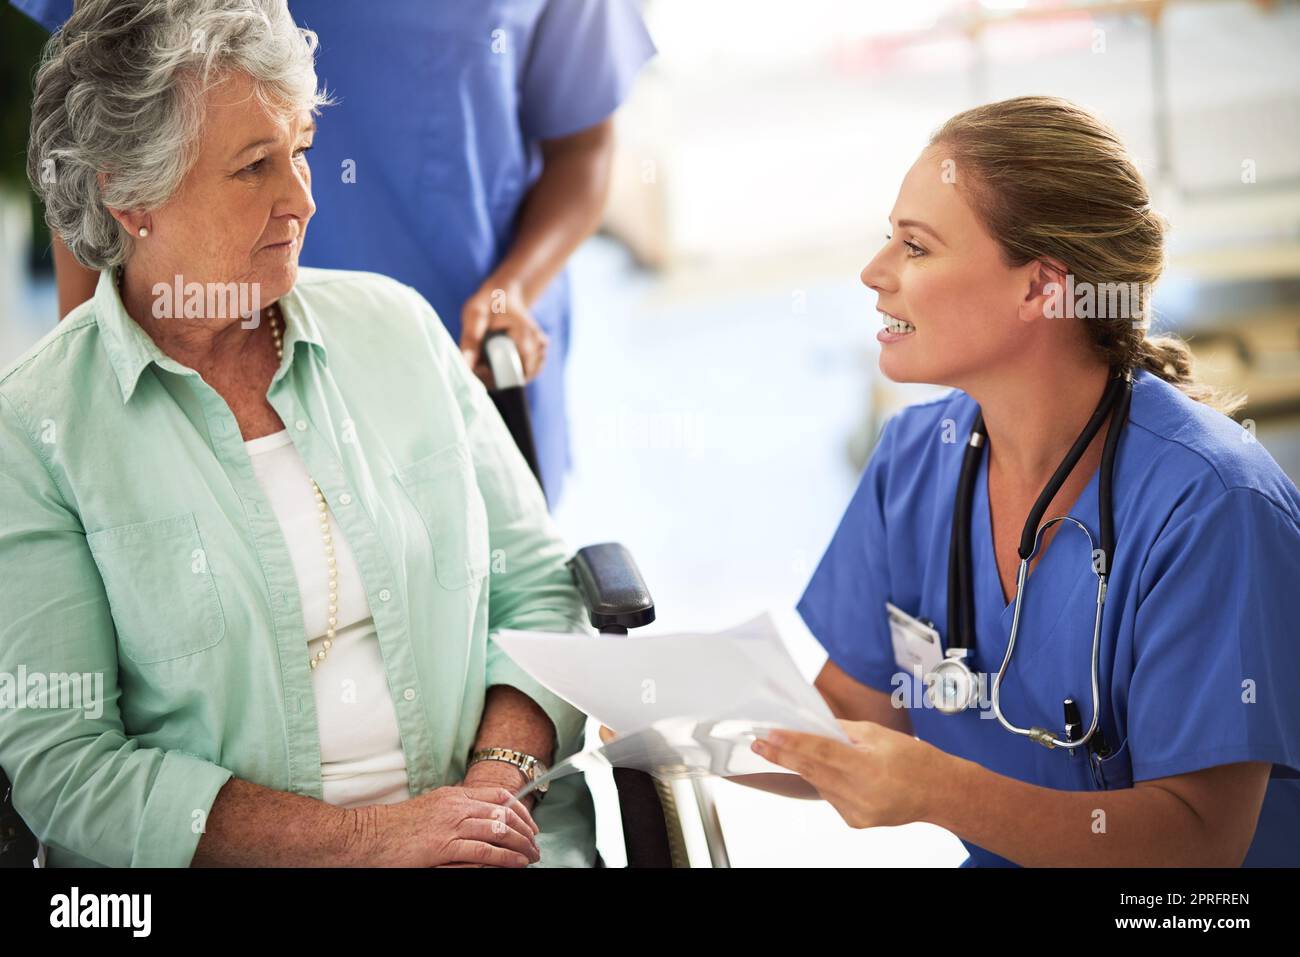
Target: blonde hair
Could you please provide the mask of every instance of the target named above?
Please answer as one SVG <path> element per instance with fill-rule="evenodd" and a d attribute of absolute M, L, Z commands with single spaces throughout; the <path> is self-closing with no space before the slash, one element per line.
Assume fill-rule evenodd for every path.
<path fill-rule="evenodd" d="M 1163 272 L 1166 222 L 1151 206 L 1147 186 L 1116 133 L 1094 115 L 1065 99 L 1032 95 L 990 103 L 957 114 L 936 131 L 929 142 L 955 162 L 957 184 L 1002 249 L 1004 260 L 1013 267 L 1046 257 L 1063 262 L 1078 283 L 1090 283 L 1094 289 L 1119 284 L 1143 290 L 1142 310 L 1150 310 L 1145 295 Z M 1084 321 L 1092 345 L 1111 366 L 1131 370 L 1142 368 L 1172 384 L 1192 398 L 1231 416 L 1244 404 L 1244 397 L 1226 394 L 1195 379 L 1192 354 L 1184 340 L 1172 335 L 1148 337 L 1145 326 L 1125 317 Z"/>

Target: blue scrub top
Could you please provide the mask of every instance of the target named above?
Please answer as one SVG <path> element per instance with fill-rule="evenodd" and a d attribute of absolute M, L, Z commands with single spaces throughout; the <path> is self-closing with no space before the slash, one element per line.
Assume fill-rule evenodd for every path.
<path fill-rule="evenodd" d="M 1130 787 L 1134 783 L 1241 761 L 1267 761 L 1274 765 L 1246 866 L 1300 866 L 1300 545 L 1300 492 L 1248 431 L 1144 370 L 1135 376 L 1129 422 L 1122 432 L 1115 465 L 1114 502 L 1116 545 L 1103 620 L 1099 667 L 1102 729 L 1113 753 L 1102 762 L 1104 785 L 1094 780 L 1084 756 L 1047 748 L 1004 730 L 989 707 L 948 716 L 924 706 L 920 682 L 895 662 L 884 602 L 932 622 L 946 636 L 949 539 L 961 458 L 977 411 L 976 402 L 960 390 L 906 409 L 890 420 L 838 527 L 797 608 L 836 666 L 907 708 L 917 737 L 1000 774 L 1042 786 L 1068 790 Z M 1079 701 L 1085 725 L 1091 718 L 1090 662 L 1096 591 L 1087 539 L 1069 524 L 1060 526 L 1027 580 L 1017 645 L 1001 690 L 1002 713 L 1015 725 L 1061 728 L 1063 698 Z M 993 679 L 1006 651 L 1014 603 L 1005 602 L 996 571 L 989 516 L 986 453 L 976 483 L 971 531 L 976 620 L 975 667 Z M 1070 512 L 1099 541 L 1097 473 Z M 1012 865 L 1005 859 L 967 841 L 967 865 Z"/>
<path fill-rule="evenodd" d="M 338 103 L 323 110 L 310 159 L 316 208 L 301 259 L 303 265 L 382 272 L 414 287 L 433 305 L 451 335 L 459 340 L 461 308 L 503 258 L 512 241 L 520 204 L 541 171 L 540 142 L 582 131 L 606 119 L 626 99 L 637 73 L 656 50 L 631 0 L 479 0 L 452 3 L 429 0 L 391 0 L 362 6 L 343 0 L 294 0 L 289 5 L 297 23 L 318 33 L 317 75 Z M 551 341 L 543 371 L 527 388 L 543 481 L 550 503 L 558 502 L 570 460 L 563 372 L 570 344 L 568 274 L 560 274 L 533 306 L 534 317 Z M 70 15 L 72 0 L 10 0 L 18 8 L 53 31 Z"/>

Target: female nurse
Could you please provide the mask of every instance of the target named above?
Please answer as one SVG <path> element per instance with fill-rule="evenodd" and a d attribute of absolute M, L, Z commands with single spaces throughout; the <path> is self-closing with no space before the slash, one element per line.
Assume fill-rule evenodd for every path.
<path fill-rule="evenodd" d="M 517 344 L 523 364 L 543 486 L 552 507 L 559 501 L 570 458 L 563 371 L 569 347 L 570 296 L 565 264 L 572 251 L 598 226 L 605 204 L 613 146 L 611 114 L 629 94 L 635 77 L 656 50 L 632 0 L 475 0 L 470 4 L 396 0 L 366 6 L 317 0 L 289 0 L 295 21 L 318 34 L 317 73 L 336 101 L 313 144 L 314 196 L 318 209 L 301 265 L 379 272 L 416 288 L 432 305 L 478 375 L 491 378 L 478 352 L 486 331 L 504 329 Z M 92 296 L 98 275 L 80 268 L 60 242 L 55 244 L 61 315 Z M 14 5 L 53 31 L 71 14 L 72 0 L 10 0 Z"/>
<path fill-rule="evenodd" d="M 816 681 L 850 742 L 781 730 L 754 744 L 755 751 L 802 777 L 803 796 L 822 796 L 855 828 L 929 821 L 956 833 L 970 853 L 966 865 L 1300 865 L 1300 527 L 1300 493 L 1252 434 L 1223 413 L 1232 407 L 1191 377 L 1188 351 L 1178 340 L 1146 337 L 1140 310 L 1118 301 L 1121 288 L 1142 302 L 1162 269 L 1164 222 L 1152 211 L 1144 182 L 1116 135 L 1091 114 L 1063 100 L 1029 96 L 959 113 L 939 130 L 901 183 L 885 244 L 861 273 L 882 314 L 880 370 L 893 381 L 943 384 L 953 391 L 891 419 L 798 609 L 830 657 Z M 939 656 L 959 657 L 976 679 L 963 687 L 958 665 L 934 671 Z M 1018 636 L 992 709 L 992 687 L 1006 655 L 1014 620 Z M 1099 572 L 1106 575 L 1104 610 L 1095 640 Z M 1096 726 L 1092 706 L 1093 641 L 1097 642 Z M 1073 518 L 1045 529 L 1034 552 L 1035 531 L 1060 514 Z M 968 478 L 964 509 L 956 504 L 964 463 Z M 951 707 L 964 688 L 977 688 L 967 707 Z M 1112 502 L 1113 528 L 1100 527 L 1104 501 Z M 1027 557 L 1027 578 L 1018 602 L 1018 572 Z"/>

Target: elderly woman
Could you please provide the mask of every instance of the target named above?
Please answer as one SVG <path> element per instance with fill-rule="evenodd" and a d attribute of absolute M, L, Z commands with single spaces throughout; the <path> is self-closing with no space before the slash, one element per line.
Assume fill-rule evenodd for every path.
<path fill-rule="evenodd" d="M 591 796 L 574 775 L 556 783 L 536 807 L 510 794 L 580 744 L 584 716 L 534 682 L 497 649 L 488 632 L 504 627 L 580 631 L 582 610 L 540 491 L 487 397 L 429 305 L 410 288 L 376 275 L 297 268 L 313 205 L 307 159 L 319 106 L 312 32 L 296 28 L 282 0 L 87 0 L 51 41 L 36 84 L 29 167 L 51 225 L 82 264 L 101 271 L 96 294 L 0 376 L 0 671 L 20 678 L 16 706 L 0 708 L 0 763 L 13 781 L 13 804 L 45 845 L 49 865 L 591 865 L 595 854 Z M 97 700 L 73 708 L 54 686 L 80 675 Z"/>

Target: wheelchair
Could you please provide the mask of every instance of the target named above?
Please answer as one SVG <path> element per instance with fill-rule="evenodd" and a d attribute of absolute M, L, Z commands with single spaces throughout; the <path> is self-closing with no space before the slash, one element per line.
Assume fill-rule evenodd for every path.
<path fill-rule="evenodd" d="M 641 770 L 613 767 L 628 867 L 690 867 L 682 808 L 673 785 Z M 603 636 L 627 635 L 629 629 L 647 625 L 655 620 L 655 605 L 631 553 L 619 543 L 604 543 L 581 548 L 567 563 L 593 626 Z M 539 484 L 541 479 L 526 394 L 522 364 L 513 342 L 504 332 L 494 331 L 485 336 L 483 351 L 495 383 L 488 393 Z M 690 781 L 690 797 L 699 816 L 711 867 L 729 867 L 723 834 L 707 783 L 697 778 Z M 597 866 L 605 866 L 598 856 Z"/>

